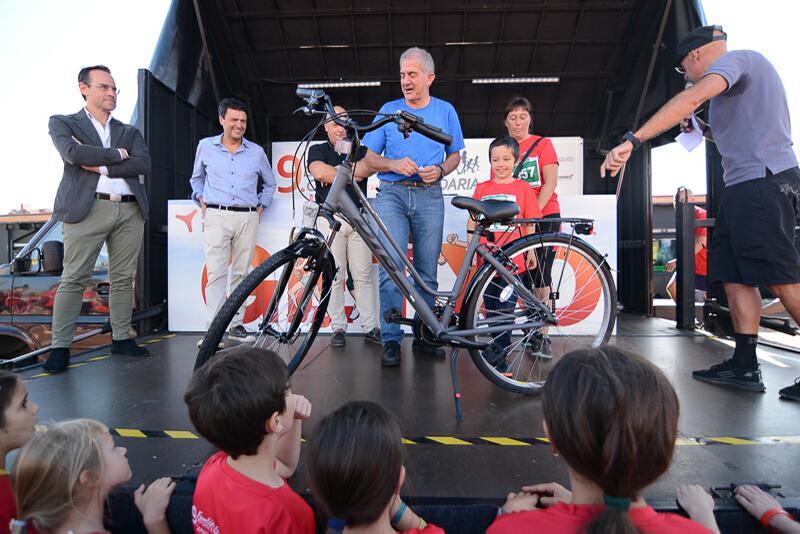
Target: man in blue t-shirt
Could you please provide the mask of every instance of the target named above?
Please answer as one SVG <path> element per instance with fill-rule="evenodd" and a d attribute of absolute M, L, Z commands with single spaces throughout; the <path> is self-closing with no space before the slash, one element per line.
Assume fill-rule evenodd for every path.
<path fill-rule="evenodd" d="M 404 98 L 386 103 L 379 111 L 384 114 L 392 114 L 400 110 L 405 110 L 424 118 L 426 123 L 440 128 L 454 139 L 449 146 L 444 146 L 414 131 L 406 140 L 394 124 L 389 124 L 364 136 L 363 144 L 369 148 L 364 164 L 377 173 L 380 180 L 379 192 L 376 201 L 376 211 L 398 245 L 405 251 L 411 235 L 414 266 L 424 282 L 432 289 L 437 289 L 437 261 L 441 251 L 444 216 L 444 204 L 440 180 L 458 166 L 460 160 L 459 151 L 465 147 L 459 119 L 452 105 L 430 95 L 430 87 L 435 78 L 433 58 L 426 50 L 411 47 L 400 56 L 400 81 Z M 403 306 L 403 294 L 382 268 L 380 274 L 381 338 L 384 349 L 382 366 L 396 366 L 400 364 L 400 343 L 404 337 L 399 323 L 386 321 L 387 314 L 401 313 Z M 414 339 L 413 349 L 444 358 L 444 350 Z M 429 306 L 434 304 L 434 296 L 421 292 Z M 395 258 L 398 267 L 403 270 L 400 258 Z M 387 250 L 391 250 L 390 244 L 385 243 Z"/>
<path fill-rule="evenodd" d="M 795 226 L 800 220 L 800 171 L 792 146 L 789 114 L 785 90 L 778 74 L 770 62 L 757 52 L 747 50 L 727 51 L 726 35 L 719 26 L 705 26 L 692 31 L 678 42 L 675 67 L 692 85 L 674 97 L 637 131 L 626 133 L 621 144 L 609 152 L 600 170 L 602 176 L 607 169 L 615 176 L 634 150 L 643 142 L 680 123 L 709 99 L 709 123 L 698 122 L 705 136 L 714 141 L 722 157 L 725 189 L 715 224 L 710 253 L 709 282 L 722 282 L 730 305 L 736 343 L 733 357 L 710 368 L 693 372 L 694 378 L 705 382 L 728 385 L 751 391 L 764 391 L 756 351 L 761 304 L 758 286 L 765 285 L 777 296 L 796 322 L 800 322 L 800 256 L 795 245 Z M 779 391 L 780 397 L 800 402 L 800 379 Z"/>

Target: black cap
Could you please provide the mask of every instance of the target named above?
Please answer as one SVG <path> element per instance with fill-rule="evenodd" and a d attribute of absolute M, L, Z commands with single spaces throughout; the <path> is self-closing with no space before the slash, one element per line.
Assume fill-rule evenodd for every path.
<path fill-rule="evenodd" d="M 723 30 L 721 26 L 715 25 L 710 25 L 697 28 L 685 35 L 677 44 L 674 61 L 676 65 L 680 63 L 686 55 L 688 55 L 691 51 L 714 41 L 723 40 L 727 40 L 727 35 Z M 715 36 L 714 33 L 716 31 L 722 32 L 722 35 Z"/>

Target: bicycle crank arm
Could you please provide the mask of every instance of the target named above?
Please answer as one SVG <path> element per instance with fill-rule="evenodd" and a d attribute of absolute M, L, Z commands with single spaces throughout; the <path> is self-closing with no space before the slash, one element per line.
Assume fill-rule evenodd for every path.
<path fill-rule="evenodd" d="M 481 350 L 487 348 L 489 344 L 470 340 L 459 336 L 452 336 L 446 333 L 442 333 L 438 338 L 442 343 L 454 348 L 476 349 Z"/>

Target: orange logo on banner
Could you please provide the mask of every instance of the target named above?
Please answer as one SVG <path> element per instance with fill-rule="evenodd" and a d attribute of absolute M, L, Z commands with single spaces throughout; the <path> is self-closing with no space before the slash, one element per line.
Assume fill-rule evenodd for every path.
<path fill-rule="evenodd" d="M 301 180 L 303 176 L 303 171 L 302 166 L 298 160 L 292 155 L 287 155 L 280 158 L 277 163 L 276 169 L 279 176 L 285 180 L 289 180 L 290 185 L 286 186 L 278 186 L 277 189 L 279 193 L 291 193 L 295 188 L 301 191 L 305 190 L 301 186 Z M 294 168 L 294 175 L 293 177 L 292 170 Z"/>

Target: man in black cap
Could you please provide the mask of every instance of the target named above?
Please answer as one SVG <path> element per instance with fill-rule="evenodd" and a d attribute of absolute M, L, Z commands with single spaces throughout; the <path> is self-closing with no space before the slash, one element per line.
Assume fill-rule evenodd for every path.
<path fill-rule="evenodd" d="M 727 51 L 726 35 L 719 26 L 705 26 L 692 31 L 678 43 L 675 69 L 693 84 L 674 97 L 637 131 L 625 133 L 621 144 L 610 151 L 600 169 L 601 175 L 608 171 L 615 176 L 634 150 L 643 142 L 680 123 L 709 99 L 709 123 L 698 122 L 705 136 L 715 142 L 722 157 L 725 190 L 716 220 L 710 254 L 710 282 L 722 282 L 730 305 L 736 343 L 733 357 L 711 368 L 693 372 L 693 377 L 702 381 L 733 386 L 751 391 L 765 391 L 756 354 L 756 346 L 761 307 L 758 285 L 765 285 L 779 298 L 796 322 L 800 322 L 800 256 L 795 247 L 795 227 L 799 220 L 800 172 L 792 146 L 788 106 L 783 85 L 773 65 L 758 52 L 746 50 Z M 794 384 L 779 390 L 782 398 L 800 401 L 800 378 Z"/>

